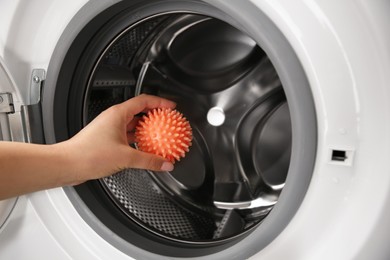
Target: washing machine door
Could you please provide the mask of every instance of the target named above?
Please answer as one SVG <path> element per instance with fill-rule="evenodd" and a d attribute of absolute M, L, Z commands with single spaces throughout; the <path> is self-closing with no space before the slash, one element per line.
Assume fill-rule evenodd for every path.
<path fill-rule="evenodd" d="M 43 69 L 33 69 L 29 86 L 30 94 L 28 100 L 24 100 L 17 85 L 16 85 L 4 59 L 0 56 L 0 141 L 25 142 L 43 143 L 42 126 L 40 118 L 41 109 L 40 108 L 40 93 L 45 73 Z M 11 199 L 0 201 L 0 228 L 4 225 L 16 204 L 18 198 L 11 198 Z M 31 130 L 33 128 L 36 130 Z"/>
<path fill-rule="evenodd" d="M 13 136 L 11 132 L 11 128 L 10 115 L 15 113 L 15 105 L 17 108 L 19 101 L 19 96 L 14 83 L 10 74 L 2 57 L 0 57 L 0 131 L 0 141 L 11 141 L 18 138 L 17 136 Z M 13 199 L 4 200 L 0 201 L 0 231 L 1 229 L 11 213 L 16 203 L 17 198 L 11 198 Z"/>
<path fill-rule="evenodd" d="M 2 57 L 0 57 L 0 127 L 1 125 L 0 139 L 6 141 L 12 141 L 11 131 L 9 123 L 9 115 L 15 112 L 14 98 L 17 103 L 19 95 L 15 87 L 14 81 L 12 79 L 4 61 Z"/>

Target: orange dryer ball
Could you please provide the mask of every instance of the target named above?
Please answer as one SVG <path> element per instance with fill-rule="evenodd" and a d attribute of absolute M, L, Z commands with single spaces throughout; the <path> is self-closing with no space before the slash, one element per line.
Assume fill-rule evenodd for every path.
<path fill-rule="evenodd" d="M 185 153 L 189 151 L 189 148 L 192 144 L 192 129 L 187 119 L 178 111 L 166 108 L 158 108 L 149 111 L 138 123 L 136 127 L 135 138 L 139 150 L 161 156 L 175 164 L 175 160 L 180 161 L 180 157 L 185 157 Z"/>

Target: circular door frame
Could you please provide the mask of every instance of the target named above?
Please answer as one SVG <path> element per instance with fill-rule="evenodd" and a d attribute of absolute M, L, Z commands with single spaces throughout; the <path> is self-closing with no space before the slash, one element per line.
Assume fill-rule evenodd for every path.
<path fill-rule="evenodd" d="M 259 10 L 254 14 L 257 22 L 263 25 L 252 33 L 245 25 L 253 26 L 253 21 L 247 19 L 243 25 L 226 13 L 211 5 L 206 4 L 202 1 L 159 1 L 145 6 L 140 2 L 134 1 L 130 3 L 121 2 L 104 11 L 102 16 L 110 22 L 110 18 L 126 8 L 137 14 L 129 20 L 135 22 L 143 18 L 161 13 L 168 13 L 173 11 L 194 12 L 214 17 L 229 23 L 245 32 L 257 42 L 270 58 L 282 82 L 289 106 L 292 123 L 292 153 L 289 171 L 284 188 L 277 204 L 262 224 L 257 227 L 256 250 L 263 248 L 268 244 L 284 229 L 296 212 L 303 199 L 310 181 L 314 165 L 316 150 L 316 120 L 314 104 L 309 85 L 302 67 L 289 42 L 271 20 Z M 75 131 L 74 129 L 69 130 L 69 121 L 62 119 L 69 118 L 66 110 L 70 103 L 72 108 L 82 107 L 84 93 L 70 89 L 71 85 L 80 86 L 80 82 L 74 83 L 69 76 L 74 74 L 70 71 L 49 71 L 53 68 L 59 70 L 59 61 L 54 55 L 52 61 L 56 63 L 49 66 L 47 82 L 56 88 L 45 89 L 43 100 L 44 111 L 48 111 L 48 116 L 44 116 L 45 126 L 54 123 L 54 129 L 45 130 L 46 137 L 49 142 L 56 142 L 69 138 L 69 134 Z M 68 68 L 74 69 L 78 61 L 75 57 L 81 56 L 85 50 L 90 53 L 91 57 L 97 56 L 91 47 L 87 48 L 88 41 L 95 35 L 97 29 L 105 28 L 106 20 L 95 18 L 80 31 L 77 37 L 73 35 L 74 41 L 65 51 L 63 41 L 58 48 L 62 56 L 64 51 L 70 53 L 62 59 L 61 69 Z M 151 240 L 145 241 L 140 237 L 128 230 L 132 237 L 138 237 L 134 242 L 144 249 L 153 248 L 155 253 L 164 254 L 168 251 L 176 252 L 172 256 L 189 256 L 193 254 L 199 256 L 217 252 L 233 246 L 238 240 L 215 247 L 212 251 L 208 248 L 202 249 L 190 247 L 178 250 L 181 245 L 173 245 L 169 243 L 161 248 Z M 120 241 L 109 241 L 123 251 L 127 252 L 126 243 Z M 111 240 L 105 231 L 95 224 L 95 230 L 104 238 Z M 84 216 L 88 223 L 100 222 L 90 215 Z M 73 117 L 73 120 L 82 122 L 82 115 Z M 85 206 L 83 202 L 73 201 L 77 207 Z M 105 208 L 98 205 L 99 209 L 94 213 L 108 215 L 99 212 Z M 113 232 L 123 233 L 125 225 Z M 93 199 L 100 202 L 104 201 L 100 195 Z M 250 10 L 252 4 L 247 3 L 244 10 Z M 110 225 L 115 219 L 110 218 L 106 225 Z M 246 257 L 249 251 L 243 251 Z M 50 76 L 59 75 L 49 80 Z M 82 124 L 75 128 L 81 129 Z M 72 188 L 67 193 L 73 193 Z M 45 108 L 46 100 L 53 103 L 47 103 Z M 90 67 L 83 64 L 83 68 Z M 115 228 L 118 223 L 110 227 Z M 97 39 L 102 40 L 98 35 Z"/>

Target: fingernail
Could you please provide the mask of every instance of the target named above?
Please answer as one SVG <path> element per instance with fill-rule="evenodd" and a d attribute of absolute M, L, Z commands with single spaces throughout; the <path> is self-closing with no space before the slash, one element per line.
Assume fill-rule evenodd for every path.
<path fill-rule="evenodd" d="M 172 171 L 174 168 L 173 164 L 169 162 L 164 162 L 161 167 L 161 171 Z"/>

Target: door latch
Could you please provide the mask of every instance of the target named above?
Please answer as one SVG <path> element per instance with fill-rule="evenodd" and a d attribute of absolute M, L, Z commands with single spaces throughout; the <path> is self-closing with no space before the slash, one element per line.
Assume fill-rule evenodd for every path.
<path fill-rule="evenodd" d="M 41 104 L 41 96 L 42 90 L 46 77 L 46 73 L 44 69 L 33 69 L 31 77 L 30 94 L 28 104 L 21 106 L 21 111 L 22 121 L 24 133 L 24 138 L 27 142 L 32 143 L 45 143 L 44 135 L 43 130 L 42 111 Z"/>

